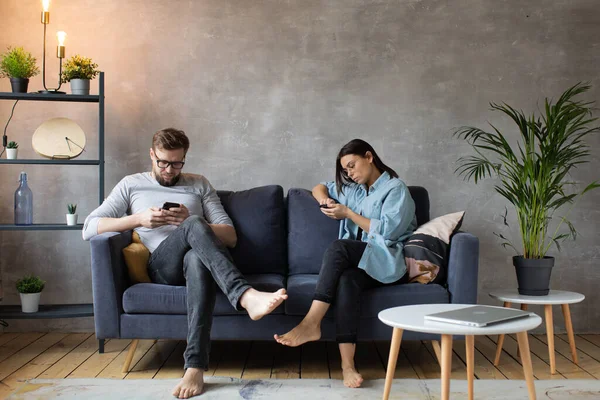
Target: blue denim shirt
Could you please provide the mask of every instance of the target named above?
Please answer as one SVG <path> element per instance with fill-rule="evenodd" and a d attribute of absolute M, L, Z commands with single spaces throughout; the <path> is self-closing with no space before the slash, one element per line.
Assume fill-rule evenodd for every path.
<path fill-rule="evenodd" d="M 403 253 L 404 241 L 413 233 L 417 226 L 414 202 L 405 183 L 399 179 L 390 177 L 388 173 L 384 172 L 367 191 L 366 186 L 353 183 L 343 186 L 342 193 L 338 194 L 335 183 L 331 181 L 321 183 L 327 187 L 330 197 L 370 220 L 370 228 L 368 233 L 363 231 L 362 237 L 357 239 L 359 226 L 348 218 L 341 220 L 340 225 L 339 238 L 359 240 L 368 243 L 360 261 L 358 267 L 364 270 L 373 278 L 383 283 L 391 283 L 397 281 L 406 273 L 406 266 Z"/>

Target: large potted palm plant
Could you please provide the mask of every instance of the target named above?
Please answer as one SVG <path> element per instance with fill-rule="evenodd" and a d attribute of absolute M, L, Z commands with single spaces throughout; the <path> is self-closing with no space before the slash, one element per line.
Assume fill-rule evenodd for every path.
<path fill-rule="evenodd" d="M 468 180 L 472 180 L 476 183 L 485 178 L 497 178 L 495 190 L 513 205 L 516 213 L 520 231 L 522 250 L 518 250 L 516 246 L 502 234 L 495 234 L 502 239 L 502 247 L 512 247 L 517 253 L 513 260 L 517 276 L 519 293 L 527 295 L 546 295 L 549 291 L 549 284 L 554 258 L 546 254 L 554 243 L 560 252 L 560 243 L 567 238 L 576 239 L 576 229 L 567 217 L 579 198 L 590 190 L 600 187 L 597 180 L 582 188 L 569 177 L 571 169 L 590 161 L 590 153 L 584 140 L 587 135 L 598 132 L 600 127 L 592 126 L 598 118 L 592 117 L 592 102 L 575 100 L 575 97 L 589 90 L 589 85 L 579 83 L 564 92 L 556 102 L 546 99 L 544 108 L 539 115 L 532 113 L 529 117 L 505 103 L 500 104 L 490 103 L 492 110 L 499 111 L 511 118 L 516 124 L 520 135 L 516 145 L 511 146 L 507 137 L 491 124 L 490 133 L 475 127 L 460 127 L 453 134 L 467 141 L 474 151 L 474 155 L 459 158 L 457 172 Z M 503 223 L 507 224 L 505 214 Z"/>

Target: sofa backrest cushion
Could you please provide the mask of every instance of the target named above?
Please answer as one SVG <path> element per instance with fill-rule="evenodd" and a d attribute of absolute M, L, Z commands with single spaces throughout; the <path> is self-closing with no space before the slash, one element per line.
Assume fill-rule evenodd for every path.
<path fill-rule="evenodd" d="M 288 253 L 289 275 L 302 274 L 318 274 L 320 269 L 323 256 L 329 245 L 337 239 L 339 231 L 339 221 L 328 218 L 320 210 L 310 191 L 305 189 L 293 188 L 288 191 L 287 203 L 288 213 L 287 219 L 288 231 L 288 242 L 287 247 Z M 416 186 L 409 186 L 409 190 L 416 204 L 417 221 L 419 226 L 429 221 L 429 196 L 425 188 Z"/>
<path fill-rule="evenodd" d="M 272 273 L 285 274 L 287 270 L 287 242 L 285 209 L 283 193 L 283 188 L 278 185 L 270 185 L 237 192 L 225 191 L 217 191 L 225 210 L 232 220 L 236 229 L 237 239 L 237 244 L 235 248 L 229 249 L 236 265 L 243 274 L 255 274 Z"/>

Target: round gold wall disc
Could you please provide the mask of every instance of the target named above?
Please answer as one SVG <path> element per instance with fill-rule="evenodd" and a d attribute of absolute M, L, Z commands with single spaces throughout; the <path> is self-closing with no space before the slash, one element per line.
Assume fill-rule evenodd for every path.
<path fill-rule="evenodd" d="M 85 133 L 79 125 L 71 119 L 65 118 L 53 118 L 41 124 L 34 133 L 32 139 L 32 145 L 34 150 L 40 155 L 48 158 L 63 159 L 69 159 L 74 158 L 80 155 L 85 147 L 86 143 Z"/>

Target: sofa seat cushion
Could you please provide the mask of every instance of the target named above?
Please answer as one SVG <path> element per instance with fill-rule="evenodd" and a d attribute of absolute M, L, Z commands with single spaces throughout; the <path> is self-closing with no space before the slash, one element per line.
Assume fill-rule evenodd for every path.
<path fill-rule="evenodd" d="M 187 314 L 186 295 L 186 286 L 174 286 L 149 283 L 141 283 L 132 286 L 125 290 L 123 297 L 123 308 L 126 313 L 135 314 Z M 273 292 L 284 287 L 284 276 L 277 274 L 257 274 L 245 276 L 248 281 L 255 289 L 264 291 Z M 217 289 L 217 293 L 214 311 L 214 315 L 224 315 L 245 314 L 245 311 L 236 311 L 231 305 L 226 297 L 220 289 Z M 272 314 L 283 314 L 284 310 L 283 306 L 279 306 Z"/>
<path fill-rule="evenodd" d="M 376 318 L 379 312 L 388 308 L 407 305 L 438 303 L 449 303 L 449 293 L 443 286 L 436 284 L 423 285 L 416 283 L 408 283 L 396 285 L 388 285 L 368 290 L 363 293 L 361 305 L 361 318 Z M 286 315 L 304 316 L 308 311 L 313 298 L 318 276 L 314 274 L 300 274 L 289 277 L 287 284 L 288 299 L 284 302 Z M 327 316 L 332 316 L 335 314 L 329 309 Z"/>

